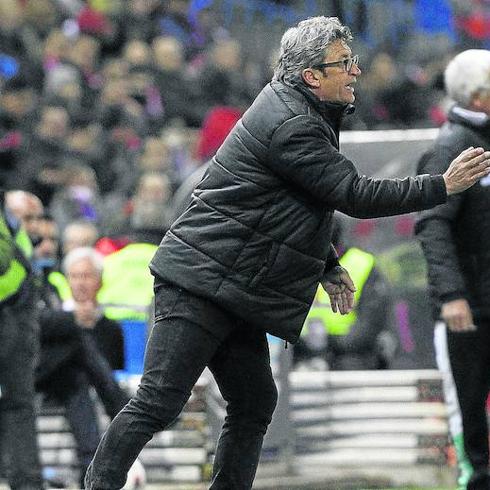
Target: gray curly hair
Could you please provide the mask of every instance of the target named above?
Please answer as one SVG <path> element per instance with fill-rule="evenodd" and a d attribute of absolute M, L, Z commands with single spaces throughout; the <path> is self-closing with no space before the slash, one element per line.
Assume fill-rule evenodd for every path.
<path fill-rule="evenodd" d="M 490 90 L 490 51 L 482 49 L 469 49 L 458 54 L 450 61 L 445 70 L 444 75 L 445 86 L 448 96 L 461 106 L 466 108 L 470 105 L 472 96 L 480 90 L 485 89 Z"/>
<path fill-rule="evenodd" d="M 342 25 L 337 17 L 331 17 L 319 16 L 300 21 L 298 25 L 287 30 L 282 37 L 281 41 L 279 57 L 275 67 L 273 79 L 280 81 L 288 85 L 293 85 L 302 80 L 302 71 L 306 68 L 310 67 L 323 61 L 327 49 L 331 43 L 339 39 L 349 43 L 352 39 L 352 35 L 350 29 L 346 26 Z"/>

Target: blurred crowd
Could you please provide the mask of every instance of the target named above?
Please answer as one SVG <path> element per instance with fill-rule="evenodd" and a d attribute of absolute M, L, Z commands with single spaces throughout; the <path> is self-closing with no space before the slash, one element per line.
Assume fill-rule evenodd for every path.
<path fill-rule="evenodd" d="M 102 236 L 118 235 L 134 228 L 150 230 L 154 242 L 162 236 L 171 218 L 172 195 L 190 173 L 212 155 L 230 129 L 270 77 L 275 43 L 272 26 L 269 43 L 252 53 L 239 16 L 226 23 L 223 19 L 224 7 L 237 8 L 230 2 L 179 0 L 1 0 L 0 13 L 0 186 L 7 189 L 23 189 L 36 194 L 63 231 L 71 221 L 81 219 L 94 223 Z M 481 9 L 468 11 L 466 2 L 432 2 L 428 14 L 434 16 L 434 3 L 441 4 L 439 14 L 451 6 L 459 29 L 456 42 L 452 32 L 426 33 L 433 38 L 432 51 L 421 49 L 420 33 L 424 30 L 424 19 L 417 19 L 418 31 L 411 37 L 402 32 L 385 31 L 373 44 L 373 24 L 382 2 L 353 1 L 307 2 L 312 14 L 339 15 L 352 24 L 364 74 L 358 85 L 357 116 L 346 121 L 346 129 L 439 126 L 445 118 L 441 71 L 449 56 L 464 43 L 485 43 L 485 14 L 488 2 L 472 2 Z M 295 2 L 255 1 L 246 5 L 275 5 L 282 12 L 294 12 Z M 424 6 L 422 0 L 397 2 L 412 10 L 412 19 Z M 262 36 L 267 35 L 267 19 L 262 19 Z"/>
<path fill-rule="evenodd" d="M 164 2 L 150 0 L 108 1 L 7 0 L 0 3 L 0 152 L 1 156 L 0 185 L 7 189 L 23 189 L 36 194 L 63 230 L 72 220 L 81 219 L 94 223 L 102 234 L 117 234 L 129 227 L 156 229 L 160 238 L 168 224 L 169 214 L 167 210 L 172 194 L 186 176 L 211 155 L 252 98 L 259 86 L 248 86 L 243 77 L 239 44 L 202 15 L 196 24 L 186 17 L 189 1 L 175 0 Z"/>

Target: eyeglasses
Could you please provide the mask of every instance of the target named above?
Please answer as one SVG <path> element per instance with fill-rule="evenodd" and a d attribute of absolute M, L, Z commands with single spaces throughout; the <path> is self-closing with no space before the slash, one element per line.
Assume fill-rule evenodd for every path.
<path fill-rule="evenodd" d="M 312 66 L 312 68 L 317 69 L 322 69 L 327 67 L 338 66 L 343 66 L 344 72 L 350 73 L 354 64 L 358 67 L 359 61 L 359 55 L 355 55 L 355 56 L 347 58 L 337 61 L 325 63 L 322 63 Z"/>

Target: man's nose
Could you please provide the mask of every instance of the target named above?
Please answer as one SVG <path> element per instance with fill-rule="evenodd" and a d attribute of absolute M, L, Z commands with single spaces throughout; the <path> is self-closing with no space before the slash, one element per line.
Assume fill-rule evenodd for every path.
<path fill-rule="evenodd" d="M 351 73 L 352 75 L 359 76 L 362 72 L 360 68 L 357 64 L 353 64 L 350 74 Z"/>

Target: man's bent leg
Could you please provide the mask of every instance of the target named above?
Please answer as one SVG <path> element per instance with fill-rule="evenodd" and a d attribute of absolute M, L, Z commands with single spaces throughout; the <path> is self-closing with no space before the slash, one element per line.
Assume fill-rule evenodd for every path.
<path fill-rule="evenodd" d="M 264 332 L 243 325 L 232 333 L 220 346 L 209 366 L 227 403 L 227 413 L 216 451 L 211 490 L 251 490 L 258 463 L 265 433 L 270 422 L 277 402 L 277 391 L 271 371 L 268 343 Z"/>
<path fill-rule="evenodd" d="M 87 472 L 85 483 L 86 489 L 119 489 L 123 487 L 129 469 L 145 444 L 150 440 L 154 433 L 163 430 L 177 417 L 189 397 L 194 385 L 219 345 L 219 340 L 198 325 L 198 319 L 194 322 L 189 320 L 188 308 L 189 304 L 202 306 L 200 310 L 202 316 L 207 317 L 206 306 L 208 302 L 197 298 L 178 288 L 165 288 L 157 290 L 155 323 L 148 342 L 145 358 L 144 374 L 139 388 L 135 396 L 114 419 L 101 441 L 94 458 Z M 159 299 L 158 295 L 166 295 Z"/>

